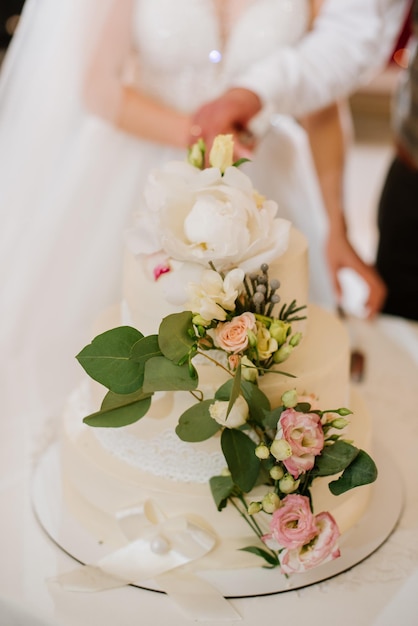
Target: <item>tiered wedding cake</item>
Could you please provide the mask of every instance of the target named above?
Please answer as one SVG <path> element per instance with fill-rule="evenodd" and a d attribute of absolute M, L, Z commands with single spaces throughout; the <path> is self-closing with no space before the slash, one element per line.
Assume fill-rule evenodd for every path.
<path fill-rule="evenodd" d="M 331 313 L 309 304 L 306 308 L 308 285 L 308 253 L 306 239 L 286 222 L 275 217 L 276 206 L 256 193 L 247 177 L 238 168 L 215 162 L 220 153 L 212 152 L 212 162 L 220 167 L 198 168 L 189 163 L 172 163 L 151 174 L 146 211 L 139 215 L 137 228 L 132 232 L 125 264 L 124 303 L 101 321 L 101 331 L 122 324 L 120 328 L 101 335 L 77 357 L 91 376 L 111 389 L 99 411 L 103 386 L 91 381 L 73 395 L 67 409 L 62 437 L 62 476 L 68 505 L 93 536 L 116 549 L 127 542 L 119 522 L 129 511 L 141 509 L 139 533 L 150 537 L 147 527 L 163 520 L 182 520 L 211 537 L 206 553 L 194 561 L 197 570 L 261 566 L 260 549 L 286 572 L 301 571 L 338 555 L 337 536 L 357 522 L 367 507 L 370 489 L 364 485 L 336 496 L 327 488 L 332 474 L 334 481 L 344 468 L 349 487 L 373 481 L 373 463 L 365 452 L 371 445 L 371 425 L 361 402 L 350 395 L 348 334 L 341 322 Z M 244 319 L 247 325 L 234 346 L 224 343 L 236 339 L 236 327 L 226 338 L 219 335 L 221 326 Z M 163 531 L 161 541 L 150 545 L 154 555 L 171 551 L 170 540 Z M 304 524 L 309 526 L 298 546 L 295 538 L 285 545 L 286 528 L 303 533 Z M 352 470 L 355 464 L 368 477 L 354 483 Z M 313 512 L 301 512 L 311 493 Z M 309 561 L 303 555 L 310 550 L 319 554 Z M 327 549 L 319 548 L 323 535 L 330 544 Z M 331 457 L 334 449 L 338 462 L 330 470 Z M 187 371 L 178 383 L 175 370 Z M 172 320 L 166 328 L 160 327 L 161 319 Z M 244 269 L 240 274 L 227 273 L 235 267 Z M 184 343 L 182 358 L 178 351 Z"/>

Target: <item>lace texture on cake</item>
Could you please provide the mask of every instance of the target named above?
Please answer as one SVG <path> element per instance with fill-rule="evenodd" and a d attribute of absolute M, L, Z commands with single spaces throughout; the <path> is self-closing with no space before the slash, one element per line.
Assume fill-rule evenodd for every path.
<path fill-rule="evenodd" d="M 180 440 L 174 432 L 168 430 L 153 439 L 141 440 L 125 432 L 105 429 L 96 431 L 96 437 L 108 452 L 128 464 L 154 476 L 178 482 L 207 483 L 211 477 L 218 474 L 227 466 L 222 453 L 209 453 L 195 450 L 192 445 Z"/>
<path fill-rule="evenodd" d="M 187 483 L 207 483 L 212 476 L 217 475 L 226 467 L 226 462 L 222 452 L 208 452 L 195 449 L 193 445 L 180 440 L 173 430 L 167 430 L 153 438 L 142 440 L 123 429 L 94 428 L 94 434 L 103 449 L 112 456 L 133 467 L 154 476 L 173 481 Z M 92 400 L 90 388 L 87 382 L 73 392 L 68 403 L 67 410 L 76 420 L 73 424 L 78 429 L 82 427 L 82 419 L 92 411 Z"/>

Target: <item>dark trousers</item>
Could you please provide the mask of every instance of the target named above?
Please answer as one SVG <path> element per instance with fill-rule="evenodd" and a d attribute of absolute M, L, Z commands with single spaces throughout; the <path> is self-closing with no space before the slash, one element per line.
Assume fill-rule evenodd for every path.
<path fill-rule="evenodd" d="M 378 214 L 379 240 L 376 263 L 377 268 L 388 288 L 388 296 L 384 309 L 386 313 L 411 319 L 418 320 L 418 169 L 412 169 L 396 157 L 389 168 L 380 199 Z"/>

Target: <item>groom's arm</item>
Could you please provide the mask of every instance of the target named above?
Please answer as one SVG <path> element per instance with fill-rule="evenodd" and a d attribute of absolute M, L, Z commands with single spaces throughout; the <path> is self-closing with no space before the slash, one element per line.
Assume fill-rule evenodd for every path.
<path fill-rule="evenodd" d="M 395 45 L 406 16 L 409 5 L 408 0 L 325 0 L 323 5 L 310 30 L 296 46 L 282 48 L 261 62 L 253 65 L 237 79 L 236 86 L 243 87 L 256 93 L 264 103 L 273 103 L 278 112 L 297 117 L 321 108 L 347 95 L 370 80 L 386 64 Z"/>
<path fill-rule="evenodd" d="M 194 122 L 206 134 L 214 135 L 245 127 L 256 114 L 266 107 L 278 112 L 298 117 L 319 109 L 347 95 L 370 80 L 386 64 L 394 47 L 408 10 L 408 0 L 326 0 L 310 31 L 296 45 L 282 47 L 266 58 L 252 65 L 235 78 L 232 89 L 219 98 L 205 105 L 197 112 Z"/>

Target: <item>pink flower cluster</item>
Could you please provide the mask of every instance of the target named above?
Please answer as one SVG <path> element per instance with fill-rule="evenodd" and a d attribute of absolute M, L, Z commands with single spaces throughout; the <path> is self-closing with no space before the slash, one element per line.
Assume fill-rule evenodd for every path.
<path fill-rule="evenodd" d="M 337 543 L 340 533 L 337 525 L 331 514 L 323 512 L 313 516 L 308 497 L 296 494 L 289 494 L 283 499 L 280 507 L 273 513 L 270 525 L 270 533 L 264 536 L 263 540 L 270 549 L 279 551 L 281 569 L 284 574 L 299 573 L 315 567 L 322 563 L 339 557 L 340 553 Z"/>
<path fill-rule="evenodd" d="M 314 465 L 316 456 L 321 453 L 324 446 L 324 435 L 321 422 L 319 415 L 312 413 L 305 413 L 299 412 L 292 408 L 287 408 L 282 414 L 279 421 L 276 439 L 285 439 L 291 447 L 292 456 L 282 461 L 288 471 L 296 480 L 301 474 L 310 470 Z"/>

